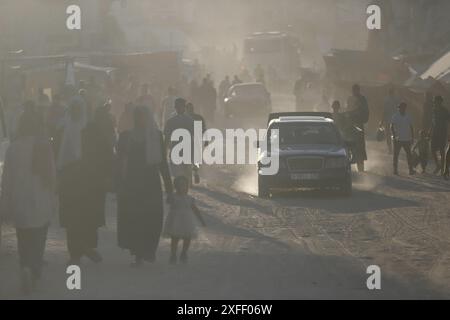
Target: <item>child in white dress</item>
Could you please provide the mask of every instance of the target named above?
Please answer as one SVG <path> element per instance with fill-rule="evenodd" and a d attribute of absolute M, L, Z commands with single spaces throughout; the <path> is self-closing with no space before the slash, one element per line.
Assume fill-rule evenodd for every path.
<path fill-rule="evenodd" d="M 179 240 L 182 239 L 183 243 L 182 251 L 180 255 L 180 260 L 182 263 L 186 263 L 188 258 L 187 253 L 192 239 L 196 237 L 197 233 L 195 221 L 195 217 L 205 226 L 204 220 L 192 197 L 188 195 L 189 183 L 185 176 L 179 176 L 174 179 L 175 192 L 170 202 L 170 209 L 165 222 L 164 231 L 164 236 L 171 238 L 171 251 L 170 264 L 177 264 L 177 253 Z"/>

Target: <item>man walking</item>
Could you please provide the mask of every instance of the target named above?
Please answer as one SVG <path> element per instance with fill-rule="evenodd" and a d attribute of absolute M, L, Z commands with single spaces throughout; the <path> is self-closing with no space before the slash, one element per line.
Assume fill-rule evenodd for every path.
<path fill-rule="evenodd" d="M 352 124 L 356 130 L 355 139 L 355 143 L 353 147 L 353 154 L 354 160 L 357 164 L 358 172 L 365 172 L 365 167 L 364 163 L 367 159 L 366 143 L 365 138 L 365 130 L 364 126 L 369 120 L 370 113 L 366 97 L 361 94 L 361 90 L 360 85 L 356 84 L 352 86 L 352 95 L 348 98 L 347 103 L 347 108 Z"/>
<path fill-rule="evenodd" d="M 409 169 L 409 174 L 413 175 L 415 172 L 412 165 L 411 156 L 411 147 L 414 140 L 414 134 L 413 123 L 410 115 L 406 113 L 407 104 L 403 102 L 398 106 L 398 112 L 393 115 L 391 122 L 391 130 L 393 138 L 393 142 L 394 152 L 393 158 L 394 174 L 398 176 L 398 159 L 400 151 L 403 147 L 407 157 L 407 161 Z"/>
<path fill-rule="evenodd" d="M 401 101 L 400 100 L 395 94 L 395 90 L 394 88 L 390 88 L 387 96 L 384 101 L 383 116 L 381 122 L 382 126 L 385 128 L 389 128 L 391 119 L 396 112 L 398 110 L 396 110 L 399 105 Z M 392 154 L 392 139 L 391 135 L 387 134 L 386 137 L 386 141 L 388 149 L 389 154 Z"/>
<path fill-rule="evenodd" d="M 440 96 L 436 96 L 434 99 L 434 104 L 432 117 L 431 138 L 431 150 L 432 154 L 436 167 L 434 174 L 443 174 L 444 170 L 444 165 L 445 153 L 448 141 L 448 129 L 450 118 L 450 114 L 446 107 L 444 107 L 443 102 L 443 98 Z"/>

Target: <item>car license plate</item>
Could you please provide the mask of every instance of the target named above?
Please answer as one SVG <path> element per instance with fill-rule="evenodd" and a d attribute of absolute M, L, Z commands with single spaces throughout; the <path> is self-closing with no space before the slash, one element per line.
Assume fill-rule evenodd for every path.
<path fill-rule="evenodd" d="M 291 174 L 291 179 L 294 180 L 318 180 L 319 178 L 319 174 L 317 173 L 300 173 L 296 174 Z"/>

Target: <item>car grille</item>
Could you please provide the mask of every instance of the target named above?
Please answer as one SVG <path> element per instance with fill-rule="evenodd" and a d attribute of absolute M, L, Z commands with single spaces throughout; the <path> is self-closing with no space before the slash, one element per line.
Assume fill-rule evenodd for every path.
<path fill-rule="evenodd" d="M 315 157 L 296 157 L 294 158 L 288 158 L 287 161 L 287 165 L 289 170 L 292 171 L 310 171 L 319 170 L 323 168 L 323 164 L 324 160 L 323 158 Z"/>

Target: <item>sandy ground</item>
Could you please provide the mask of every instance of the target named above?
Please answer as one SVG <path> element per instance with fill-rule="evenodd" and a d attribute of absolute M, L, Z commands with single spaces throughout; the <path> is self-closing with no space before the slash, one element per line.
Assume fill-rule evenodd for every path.
<path fill-rule="evenodd" d="M 384 149 L 384 144 L 369 143 L 370 151 L 367 174 L 354 174 L 354 195 L 350 198 L 343 198 L 331 193 L 312 191 L 280 193 L 269 199 L 261 200 L 254 196 L 256 189 L 256 169 L 252 166 L 217 166 L 205 168 L 201 184 L 193 188 L 192 192 L 205 216 L 208 226 L 201 229 L 199 237 L 193 244 L 188 265 L 168 265 L 169 241 L 162 239 L 156 262 L 138 269 L 130 268 L 131 256 L 116 246 L 116 215 L 114 194 L 108 197 L 107 227 L 101 229 L 99 249 L 105 261 L 98 265 L 85 261 L 82 266 L 82 291 L 69 291 L 66 287 L 65 264 L 68 258 L 65 246 L 65 236 L 56 218 L 50 230 L 45 258 L 46 262 L 43 281 L 31 299 L 119 299 L 287 299 L 318 298 L 354 299 L 450 298 L 450 211 L 448 205 L 450 184 L 429 174 L 410 177 L 406 175 L 406 165 L 403 159 L 400 178 L 391 176 L 391 159 Z M 3 227 L 3 246 L 0 252 L 0 299 L 22 298 L 18 292 L 18 267 L 14 229 Z M 382 269 L 381 290 L 368 290 L 366 286 L 366 267 L 377 264 Z"/>

